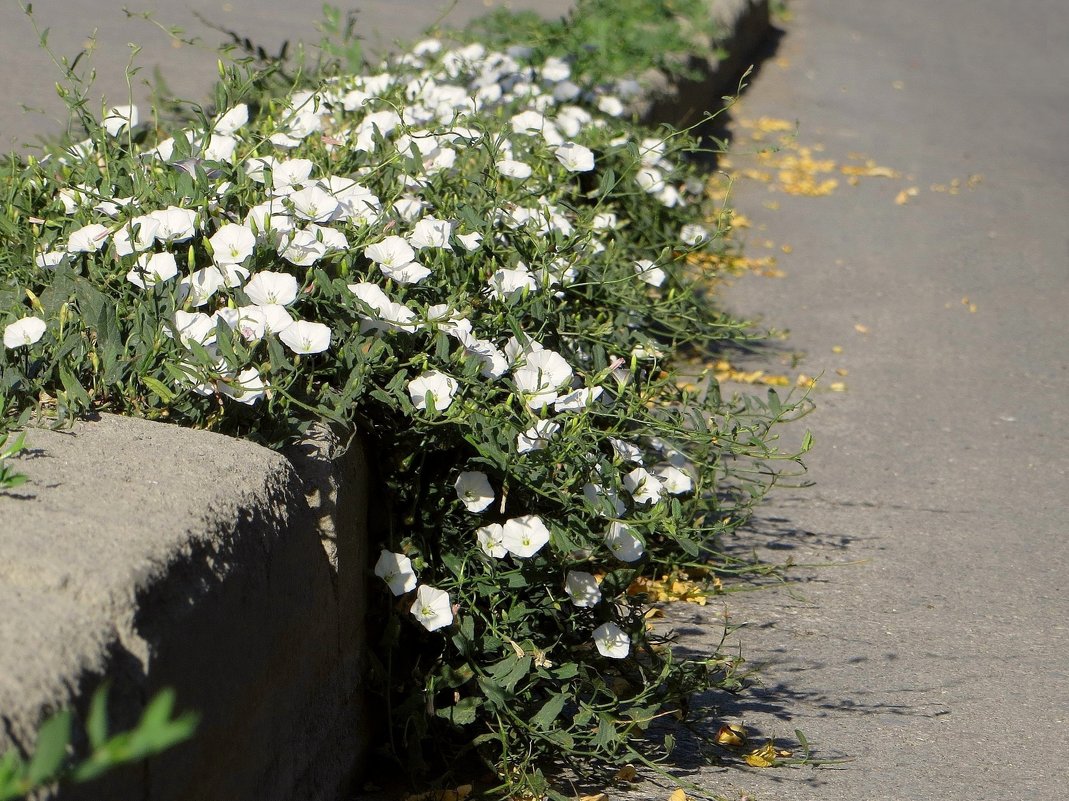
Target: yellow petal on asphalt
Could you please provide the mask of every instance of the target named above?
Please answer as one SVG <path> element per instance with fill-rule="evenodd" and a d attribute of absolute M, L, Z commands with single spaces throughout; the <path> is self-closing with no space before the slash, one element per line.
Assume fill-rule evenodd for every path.
<path fill-rule="evenodd" d="M 677 788 L 669 797 L 668 801 L 688 801 L 688 798 L 685 792 L 682 788 Z"/>
<path fill-rule="evenodd" d="M 745 729 L 741 726 L 737 724 L 728 724 L 720 727 L 717 732 L 714 739 L 718 745 L 740 748 L 746 744 L 746 736 Z"/>
<path fill-rule="evenodd" d="M 636 778 L 637 772 L 636 768 L 632 765 L 625 765 L 618 770 L 614 776 L 614 781 L 628 782 L 632 781 Z"/>
<path fill-rule="evenodd" d="M 764 768 L 771 767 L 775 764 L 777 754 L 772 742 L 768 741 L 765 745 L 745 755 L 744 758 L 747 764 L 754 767 Z"/>

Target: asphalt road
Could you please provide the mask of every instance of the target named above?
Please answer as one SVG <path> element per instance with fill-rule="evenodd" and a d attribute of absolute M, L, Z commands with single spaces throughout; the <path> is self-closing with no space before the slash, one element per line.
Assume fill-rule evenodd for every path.
<path fill-rule="evenodd" d="M 1017 798 L 1064 798 L 1069 752 L 1069 329 L 1069 157 L 1069 12 L 1063 0 L 901 0 L 895 3 L 792 0 L 793 23 L 734 114 L 737 167 L 762 167 L 744 154 L 757 148 L 740 122 L 766 116 L 798 122 L 797 143 L 824 146 L 811 157 L 835 161 L 838 188 L 823 198 L 787 195 L 778 179 L 739 182 L 735 204 L 752 219 L 750 253 L 777 253 L 784 278 L 746 276 L 727 292 L 728 306 L 793 333 L 785 348 L 805 353 L 802 371 L 846 384 L 846 392 L 817 391 L 818 411 L 805 421 L 815 434 L 810 490 L 781 490 L 761 512 L 757 537 L 772 556 L 837 567 L 809 571 L 814 580 L 783 592 L 736 595 L 706 608 L 673 606 L 683 647 L 701 652 L 717 644 L 725 607 L 735 622 L 751 623 L 736 639 L 754 663 L 767 663 L 764 685 L 730 705 L 710 697 L 709 721 L 742 721 L 754 731 L 789 744 L 799 727 L 822 756 L 852 759 L 827 769 L 695 769 L 689 777 L 734 800 L 743 792 L 760 801 L 999 801 Z M 900 172 L 897 178 L 863 177 L 852 187 L 840 164 L 864 164 L 864 156 Z M 788 370 L 774 358 L 753 365 Z"/>
<path fill-rule="evenodd" d="M 40 0 L 33 4 L 33 15 L 40 30 L 48 29 L 48 44 L 58 58 L 73 60 L 82 49 L 91 48 L 91 57 L 79 63 L 81 74 L 97 71 L 89 96 L 92 108 L 102 108 L 102 96 L 111 104 L 146 101 L 155 68 L 159 68 L 175 98 L 204 100 L 217 72 L 216 46 L 227 38 L 211 26 L 236 31 L 275 54 L 283 42 L 317 44 L 322 37 L 316 26 L 322 19 L 322 0 L 185 0 L 174 4 L 157 0 Z M 0 0 L 0 145 L 2 152 L 34 145 L 40 137 L 64 131 L 67 123 L 66 107 L 58 97 L 54 85 L 63 78 L 63 71 L 40 46 L 34 27 L 16 0 Z M 561 16 L 572 4 L 566 0 L 363 0 L 359 2 L 337 0 L 331 5 L 358 10 L 357 30 L 369 52 L 384 54 L 396 40 L 412 40 L 436 22 L 458 25 L 492 8 L 533 9 L 550 18 Z M 197 38 L 198 44 L 181 44 L 162 30 L 176 26 L 184 29 L 184 38 Z M 124 6 L 137 16 L 147 12 L 155 22 L 123 13 Z M 132 58 L 137 72 L 127 81 L 127 68 Z M 132 43 L 141 48 L 134 57 Z"/>

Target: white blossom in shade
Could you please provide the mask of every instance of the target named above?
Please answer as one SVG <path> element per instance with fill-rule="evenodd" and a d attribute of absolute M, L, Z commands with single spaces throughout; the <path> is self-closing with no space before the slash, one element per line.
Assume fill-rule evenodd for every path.
<path fill-rule="evenodd" d="M 574 100 L 582 93 L 581 87 L 577 84 L 570 80 L 564 80 L 554 85 L 552 95 L 553 99 L 558 102 L 566 102 Z"/>
<path fill-rule="evenodd" d="M 247 368 L 228 381 L 220 381 L 217 385 L 220 394 L 228 396 L 240 403 L 247 405 L 252 405 L 265 396 L 267 387 L 259 373 L 255 368 Z"/>
<path fill-rule="evenodd" d="M 480 471 L 465 471 L 460 474 L 454 484 L 455 490 L 458 498 L 470 512 L 478 513 L 490 506 L 495 501 L 495 494 L 486 474 Z"/>
<path fill-rule="evenodd" d="M 597 105 L 598 109 L 609 116 L 618 117 L 625 113 L 625 108 L 620 99 L 612 95 L 602 95 L 598 100 Z"/>
<path fill-rule="evenodd" d="M 709 239 L 709 232 L 704 226 L 697 224 L 684 224 L 680 231 L 680 238 L 685 244 L 693 246 L 697 245 Z"/>
<path fill-rule="evenodd" d="M 659 481 L 666 492 L 675 495 L 685 494 L 693 489 L 693 481 L 687 473 L 672 464 L 662 463 L 654 467 L 652 471 Z"/>
<path fill-rule="evenodd" d="M 387 277 L 401 284 L 414 284 L 419 282 L 431 274 L 431 270 L 417 262 L 413 261 L 402 265 L 396 266 L 390 266 L 383 264 L 378 265 L 381 272 Z"/>
<path fill-rule="evenodd" d="M 28 316 L 7 325 L 4 330 L 3 341 L 6 348 L 11 349 L 33 345 L 41 339 L 47 328 L 46 323 L 41 319 L 35 316 Z"/>
<path fill-rule="evenodd" d="M 100 250 L 106 240 L 109 230 L 101 224 L 94 223 L 82 227 L 72 232 L 68 238 L 66 251 L 70 253 L 81 252 L 94 252 Z"/>
<path fill-rule="evenodd" d="M 615 491 L 594 483 L 588 483 L 584 485 L 583 492 L 585 499 L 604 517 L 616 517 L 622 515 L 626 509 L 625 505 L 619 498 Z"/>
<path fill-rule="evenodd" d="M 643 465 L 643 460 L 642 451 L 638 446 L 621 439 L 609 437 L 609 441 L 616 456 L 623 461 Z"/>
<path fill-rule="evenodd" d="M 456 235 L 456 238 L 464 249 L 469 252 L 473 252 L 479 248 L 483 238 L 482 234 L 478 232 L 474 232 L 461 235 Z"/>
<path fill-rule="evenodd" d="M 423 410 L 428 408 L 427 401 L 428 395 L 431 403 L 431 410 L 438 412 L 445 411 L 452 403 L 459 384 L 454 378 L 438 371 L 431 370 L 425 372 L 409 382 L 407 388 L 412 402 L 416 409 Z"/>
<path fill-rule="evenodd" d="M 103 199 L 94 205 L 93 209 L 113 218 L 117 217 L 120 211 L 132 202 L 133 198 L 131 197 L 115 197 L 107 199 Z"/>
<path fill-rule="evenodd" d="M 413 195 L 409 194 L 403 196 L 393 203 L 393 208 L 402 221 L 407 222 L 412 222 L 419 218 L 423 211 L 426 205 L 421 199 Z"/>
<path fill-rule="evenodd" d="M 478 545 L 484 554 L 493 558 L 503 558 L 508 552 L 504 545 L 502 537 L 503 533 L 503 527 L 499 524 L 493 523 L 476 529 L 476 537 Z"/>
<path fill-rule="evenodd" d="M 427 585 L 422 585 L 418 588 L 416 598 L 411 608 L 411 612 L 425 629 L 429 631 L 435 631 L 449 625 L 453 622 L 453 616 L 450 598 L 447 592 Z"/>
<path fill-rule="evenodd" d="M 540 420 L 517 437 L 517 453 L 522 454 L 543 449 L 547 447 L 551 438 L 559 432 L 560 424 L 551 420 Z"/>
<path fill-rule="evenodd" d="M 294 212 L 298 218 L 315 222 L 324 222 L 331 219 L 339 207 L 339 202 L 333 195 L 318 185 L 311 185 L 289 194 L 288 199 L 293 205 Z"/>
<path fill-rule="evenodd" d="M 339 219 L 362 222 L 370 224 L 375 222 L 381 213 L 381 201 L 371 190 L 352 179 L 338 176 L 331 175 L 319 183 L 338 201 L 338 208 L 334 216 Z"/>
<path fill-rule="evenodd" d="M 343 232 L 335 228 L 328 226 L 322 226 L 315 224 L 310 224 L 306 230 L 311 234 L 326 247 L 327 252 L 348 250 L 349 246 L 348 241 Z"/>
<path fill-rule="evenodd" d="M 611 212 L 600 212 L 595 215 L 591 224 L 593 228 L 598 230 L 615 229 L 618 224 L 618 219 L 616 214 Z"/>
<path fill-rule="evenodd" d="M 155 232 L 155 237 L 159 242 L 168 243 L 185 241 L 193 237 L 195 233 L 196 212 L 191 209 L 186 209 L 172 206 L 152 212 L 148 216 L 157 221 L 158 226 Z"/>
<path fill-rule="evenodd" d="M 540 69 L 541 76 L 544 80 L 556 83 L 564 80 L 570 77 L 571 71 L 569 64 L 562 58 L 551 56 L 545 60 Z"/>
<path fill-rule="evenodd" d="M 662 268 L 655 266 L 654 262 L 648 259 L 642 259 L 635 262 L 634 267 L 636 273 L 640 280 L 652 286 L 657 287 L 662 285 L 666 277 L 666 273 Z"/>
<path fill-rule="evenodd" d="M 110 136 L 118 136 L 124 129 L 131 128 L 137 125 L 139 121 L 139 112 L 136 105 L 121 105 L 108 109 L 101 124 Z"/>
<path fill-rule="evenodd" d="M 667 184 L 660 192 L 656 193 L 655 198 L 664 206 L 670 208 L 685 205 L 685 202 L 677 188 L 671 184 Z"/>
<path fill-rule="evenodd" d="M 246 160 L 243 165 L 244 171 L 249 178 L 257 183 L 264 184 L 266 180 L 265 170 L 269 170 L 273 171 L 278 162 L 276 158 L 272 156 L 263 156 L 261 157 L 253 157 Z"/>
<path fill-rule="evenodd" d="M 67 263 L 69 255 L 66 251 L 53 250 L 55 251 L 46 251 L 36 254 L 34 261 L 36 266 L 42 269 L 48 270 L 55 269 L 62 264 Z"/>
<path fill-rule="evenodd" d="M 271 304 L 262 306 L 242 307 L 243 314 L 247 308 L 250 318 L 258 320 L 261 314 L 264 324 L 264 332 L 279 334 L 295 322 L 285 307 L 277 304 Z"/>
<path fill-rule="evenodd" d="M 591 404 L 602 394 L 603 390 L 600 386 L 591 388 L 580 388 L 559 397 L 554 403 L 554 410 L 558 412 L 571 411 L 578 411 L 587 407 Z"/>
<path fill-rule="evenodd" d="M 125 223 L 115 233 L 113 237 L 113 245 L 117 254 L 123 256 L 149 249 L 155 241 L 160 224 L 158 220 L 149 215 L 140 215 Z"/>
<path fill-rule="evenodd" d="M 377 329 L 390 330 L 414 331 L 419 327 L 413 322 L 417 316 L 412 310 L 400 303 L 393 302 L 378 285 L 371 283 L 348 284 L 348 289 L 359 299 L 369 306 L 377 316 L 373 317 L 363 316 L 362 331 Z"/>
<path fill-rule="evenodd" d="M 199 148 L 202 156 L 206 161 L 216 161 L 229 162 L 237 147 L 239 141 L 230 135 L 211 134 L 205 137 L 200 137 L 193 141 L 193 146 Z"/>
<path fill-rule="evenodd" d="M 250 274 L 249 270 L 238 265 L 231 264 L 218 265 L 217 269 L 222 273 L 225 286 L 231 288 L 241 286 Z"/>
<path fill-rule="evenodd" d="M 277 235 L 288 233 L 295 229 L 296 225 L 292 215 L 280 199 L 274 198 L 251 207 L 245 217 L 244 226 L 249 228 L 262 239 L 266 239 L 267 231 Z"/>
<path fill-rule="evenodd" d="M 242 103 L 235 106 L 216 118 L 213 128 L 216 133 L 226 135 L 233 134 L 247 123 L 249 118 L 248 106 Z"/>
<path fill-rule="evenodd" d="M 495 165 L 499 173 L 504 176 L 521 180 L 528 178 L 532 175 L 532 169 L 530 165 L 524 162 L 510 159 L 503 159 L 497 161 Z"/>
<path fill-rule="evenodd" d="M 489 291 L 490 296 L 499 299 L 514 299 L 525 291 L 531 291 L 537 289 L 537 280 L 523 264 L 517 268 L 503 268 L 496 271 L 488 281 Z"/>
<path fill-rule="evenodd" d="M 492 341 L 469 338 L 464 343 L 467 353 L 481 362 L 480 374 L 485 378 L 498 379 L 508 370 L 508 363 L 504 354 Z"/>
<path fill-rule="evenodd" d="M 623 484 L 637 504 L 653 503 L 659 500 L 663 496 L 664 490 L 661 482 L 644 468 L 638 466 L 624 477 Z"/>
<path fill-rule="evenodd" d="M 364 249 L 363 254 L 374 263 L 392 268 L 400 267 L 412 262 L 415 257 L 415 252 L 410 244 L 403 237 L 391 235 L 380 242 L 370 245 Z"/>
<path fill-rule="evenodd" d="M 321 323 L 302 320 L 292 322 L 278 334 L 280 340 L 296 354 L 313 354 L 323 352 L 329 347 L 332 332 L 329 326 Z"/>
<path fill-rule="evenodd" d="M 518 391 L 522 395 L 527 406 L 532 409 L 539 409 L 555 401 L 558 397 L 558 387 L 572 379 L 572 368 L 562 356 L 554 351 L 544 349 L 530 353 L 525 357 L 523 365 L 513 370 L 513 380 Z"/>
<path fill-rule="evenodd" d="M 600 602 L 602 595 L 596 578 L 588 572 L 574 570 L 570 570 L 567 574 L 565 582 L 565 590 L 575 606 L 586 608 L 592 608 Z"/>
<path fill-rule="evenodd" d="M 314 232 L 307 230 L 295 230 L 286 234 L 279 242 L 277 249 L 278 254 L 296 266 L 309 266 L 316 263 L 326 254 L 328 249 L 327 245 L 318 238 Z"/>
<path fill-rule="evenodd" d="M 592 122 L 592 115 L 584 109 L 574 105 L 569 105 L 559 110 L 556 121 L 562 132 L 569 137 L 575 137 L 586 127 Z"/>
<path fill-rule="evenodd" d="M 554 149 L 554 154 L 557 160 L 570 172 L 584 172 L 592 170 L 595 164 L 593 152 L 588 148 L 573 142 L 565 142 Z"/>
<path fill-rule="evenodd" d="M 538 341 L 528 337 L 522 343 L 517 337 L 511 336 L 504 347 L 504 353 L 508 361 L 510 367 L 515 366 L 520 361 L 535 352 L 541 351 L 545 348 Z"/>
<path fill-rule="evenodd" d="M 175 256 L 167 251 L 162 253 L 144 254 L 138 258 L 136 266 L 127 273 L 126 277 L 129 282 L 142 289 L 149 288 L 157 284 L 174 278 L 178 272 Z"/>
<path fill-rule="evenodd" d="M 217 291 L 225 285 L 226 281 L 225 277 L 221 270 L 214 266 L 207 266 L 183 278 L 179 283 L 179 290 L 188 300 L 191 305 L 197 307 L 205 305 Z"/>
<path fill-rule="evenodd" d="M 386 549 L 382 549 L 374 568 L 374 574 L 385 581 L 393 595 L 400 596 L 415 589 L 417 585 L 417 577 L 413 568 L 410 558 L 402 554 L 392 552 Z"/>
<path fill-rule="evenodd" d="M 170 335 L 177 337 L 184 346 L 193 341 L 206 345 L 214 342 L 216 334 L 216 324 L 214 319 L 208 315 L 200 312 L 191 313 L 180 310 L 175 312 L 174 325 L 169 328 Z"/>
<path fill-rule="evenodd" d="M 542 132 L 546 125 L 546 120 L 544 115 L 538 112 L 531 110 L 527 110 L 514 115 L 510 120 L 510 124 L 514 132 L 520 134 L 537 134 Z"/>
<path fill-rule="evenodd" d="M 274 161 L 271 172 L 272 186 L 275 194 L 289 194 L 309 178 L 313 167 L 311 160 L 299 158 Z"/>
<path fill-rule="evenodd" d="M 615 557 L 625 562 L 634 562 L 642 558 L 645 552 L 643 543 L 635 536 L 631 527 L 624 523 L 615 520 L 610 525 L 604 536 L 604 541 Z"/>
<path fill-rule="evenodd" d="M 525 515 L 506 521 L 502 526 L 502 543 L 509 553 L 520 558 L 527 558 L 537 553 L 550 539 L 550 531 L 538 515 Z"/>
<path fill-rule="evenodd" d="M 252 276 L 244 288 L 245 293 L 252 302 L 257 305 L 276 304 L 286 306 L 296 301 L 299 287 L 296 277 L 287 273 L 268 271 L 261 271 Z"/>
<path fill-rule="evenodd" d="M 608 658 L 619 659 L 627 658 L 630 648 L 630 639 L 625 631 L 614 622 L 607 622 L 596 628 L 593 633 L 593 637 L 596 648 L 601 655 Z"/>
<path fill-rule="evenodd" d="M 441 248 L 452 250 L 449 240 L 451 235 L 454 224 L 450 221 L 442 220 L 432 217 L 425 217 L 417 222 L 408 238 L 410 245 L 417 250 L 428 248 Z"/>
<path fill-rule="evenodd" d="M 657 169 L 653 167 L 642 167 L 636 172 L 635 177 L 636 182 L 645 192 L 653 194 L 662 191 L 665 185 L 662 173 Z"/>
<path fill-rule="evenodd" d="M 252 253 L 256 243 L 255 235 L 250 227 L 233 223 L 226 223 L 220 227 L 218 231 L 209 238 L 214 260 L 218 264 L 239 264 L 245 261 Z"/>

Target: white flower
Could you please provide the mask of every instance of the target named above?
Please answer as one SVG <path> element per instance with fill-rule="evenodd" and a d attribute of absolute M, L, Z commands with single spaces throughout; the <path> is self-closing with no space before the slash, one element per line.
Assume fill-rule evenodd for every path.
<path fill-rule="evenodd" d="M 391 552 L 386 549 L 382 549 L 374 568 L 375 575 L 383 579 L 389 587 L 394 596 L 400 596 L 416 588 L 417 580 L 410 558 L 402 554 Z"/>
<path fill-rule="evenodd" d="M 145 289 L 176 277 L 178 270 L 176 260 L 173 254 L 166 252 L 161 253 L 144 254 L 138 258 L 136 267 L 130 270 L 126 276 L 128 281 L 141 289 Z"/>
<path fill-rule="evenodd" d="M 584 146 L 571 142 L 566 142 L 554 149 L 554 154 L 558 161 L 570 172 L 585 172 L 594 169 L 594 159 L 593 152 Z"/>
<path fill-rule="evenodd" d="M 663 190 L 665 185 L 661 172 L 655 168 L 651 167 L 643 167 L 636 172 L 635 179 L 641 188 L 648 193 L 654 194 Z"/>
<path fill-rule="evenodd" d="M 422 585 L 418 588 L 416 598 L 411 608 L 411 612 L 428 631 L 435 631 L 451 624 L 453 617 L 450 599 L 448 593 L 428 585 Z"/>
<path fill-rule="evenodd" d="M 617 521 L 613 521 L 604 536 L 604 541 L 616 558 L 626 562 L 634 562 L 642 558 L 645 552 L 643 544 L 633 533 L 631 527 L 624 523 Z"/>
<path fill-rule="evenodd" d="M 218 264 L 239 264 L 245 261 L 252 253 L 256 243 L 255 235 L 250 227 L 227 222 L 213 235 L 209 238 L 214 260 Z"/>
<path fill-rule="evenodd" d="M 415 252 L 409 243 L 403 238 L 399 236 L 388 236 L 382 241 L 366 247 L 363 252 L 364 256 L 377 264 L 393 267 L 398 267 L 414 261 Z"/>
<path fill-rule="evenodd" d="M 623 480 L 624 485 L 631 494 L 636 503 L 641 504 L 649 503 L 658 501 L 663 496 L 663 487 L 658 479 L 642 467 L 638 467 L 626 475 Z"/>
<path fill-rule="evenodd" d="M 412 310 L 400 303 L 393 302 L 378 285 L 371 283 L 357 283 L 346 286 L 355 296 L 366 304 L 378 315 L 374 318 L 363 317 L 362 331 L 377 328 L 392 330 L 415 331 L 418 327 L 413 322 L 416 316 Z"/>
<path fill-rule="evenodd" d="M 495 272 L 488 282 L 491 297 L 499 299 L 511 299 L 526 290 L 533 290 L 537 288 L 537 283 L 534 277 L 525 266 L 521 266 L 515 269 L 503 268 Z"/>
<path fill-rule="evenodd" d="M 518 391 L 523 395 L 526 405 L 532 409 L 539 409 L 555 401 L 558 397 L 557 389 L 572 378 L 572 368 L 562 356 L 554 351 L 545 349 L 529 353 L 526 357 L 522 366 L 513 371 L 513 380 Z"/>
<path fill-rule="evenodd" d="M 551 438 L 560 430 L 560 424 L 550 420 L 540 420 L 517 437 L 517 453 L 521 454 L 543 449 L 547 447 Z"/>
<path fill-rule="evenodd" d="M 393 203 L 393 209 L 404 222 L 413 222 L 419 217 L 425 207 L 425 203 L 420 199 L 413 195 L 405 195 Z"/>
<path fill-rule="evenodd" d="M 547 123 L 543 114 L 532 110 L 527 110 L 513 116 L 510 120 L 510 125 L 515 133 L 524 134 L 534 134 L 541 133 Z"/>
<path fill-rule="evenodd" d="M 607 622 L 595 629 L 593 635 L 595 645 L 600 654 L 608 658 L 621 659 L 628 655 L 630 648 L 630 640 L 627 634 L 616 624 L 612 622 Z"/>
<path fill-rule="evenodd" d="M 261 306 L 256 305 L 239 307 L 240 316 L 239 323 L 242 327 L 242 333 L 248 339 L 258 339 L 265 333 L 280 333 L 294 322 L 286 308 L 275 303 Z M 244 326 L 249 326 L 250 330 L 246 331 Z"/>
<path fill-rule="evenodd" d="M 531 166 L 523 162 L 510 159 L 504 159 L 496 161 L 495 165 L 499 173 L 504 176 L 521 180 L 530 177 L 532 173 Z"/>
<path fill-rule="evenodd" d="M 275 194 L 289 194 L 295 187 L 300 185 L 309 178 L 313 165 L 310 160 L 298 158 L 279 161 L 264 162 L 271 167 L 272 184 Z"/>
<path fill-rule="evenodd" d="M 709 239 L 709 232 L 704 226 L 696 224 L 685 224 L 680 231 L 680 239 L 686 244 L 693 246 L 697 245 Z"/>
<path fill-rule="evenodd" d="M 157 221 L 158 226 L 155 232 L 155 238 L 161 242 L 168 243 L 184 241 L 190 239 L 195 233 L 196 212 L 190 209 L 185 209 L 173 206 L 152 212 L 148 216 Z"/>
<path fill-rule="evenodd" d="M 583 489 L 583 493 L 587 501 L 596 508 L 602 517 L 613 517 L 622 515 L 626 508 L 616 492 L 594 483 L 586 483 Z"/>
<path fill-rule="evenodd" d="M 66 249 L 68 253 L 83 252 L 94 252 L 100 250 L 104 243 L 108 234 L 108 229 L 100 224 L 93 223 L 80 228 L 70 234 Z"/>
<path fill-rule="evenodd" d="M 469 252 L 472 252 L 478 248 L 483 238 L 481 233 L 477 232 L 467 233 L 462 235 L 458 234 L 456 238 L 464 249 Z"/>
<path fill-rule="evenodd" d="M 329 347 L 331 335 L 330 327 L 322 323 L 298 320 L 293 322 L 279 333 L 279 339 L 295 353 L 300 354 L 312 354 L 325 351 Z"/>
<path fill-rule="evenodd" d="M 54 250 L 56 251 L 45 251 L 37 254 L 34 259 L 36 266 L 42 269 L 56 269 L 59 265 L 67 263 L 69 254 L 65 251 Z"/>
<path fill-rule="evenodd" d="M 486 474 L 480 471 L 466 471 L 459 474 L 454 486 L 458 498 L 464 505 L 468 511 L 477 513 L 483 511 L 492 504 L 495 498 L 495 494 Z"/>
<path fill-rule="evenodd" d="M 286 306 L 292 303 L 296 300 L 299 288 L 297 280 L 294 276 L 286 273 L 267 271 L 262 271 L 255 274 L 244 287 L 245 293 L 254 304 L 261 305 L 276 304 Z"/>
<path fill-rule="evenodd" d="M 673 495 L 685 494 L 693 489 L 693 481 L 687 473 L 672 464 L 658 464 L 652 471 L 661 483 L 665 491 Z"/>
<path fill-rule="evenodd" d="M 449 241 L 453 226 L 452 222 L 431 217 L 425 217 L 417 222 L 407 241 L 416 249 L 433 248 L 444 248 L 448 250 L 452 249 Z"/>
<path fill-rule="evenodd" d="M 200 312 L 191 313 L 179 310 L 175 312 L 174 325 L 168 328 L 170 336 L 177 336 L 183 345 L 188 345 L 192 340 L 204 345 L 209 344 L 215 340 L 216 324 L 214 319 L 208 315 Z"/>
<path fill-rule="evenodd" d="M 309 266 L 315 263 L 326 254 L 328 247 L 326 243 L 319 240 L 315 233 L 309 230 L 295 230 L 285 235 L 278 244 L 277 253 L 295 266 Z"/>
<path fill-rule="evenodd" d="M 403 265 L 397 266 L 388 266 L 380 263 L 379 267 L 380 271 L 387 277 L 401 284 L 416 284 L 431 274 L 431 270 L 417 262 L 413 261 Z"/>
<path fill-rule="evenodd" d="M 292 193 L 288 196 L 293 205 L 294 211 L 297 217 L 315 222 L 324 222 L 332 218 L 339 207 L 339 202 L 333 195 L 317 185 L 313 185 Z"/>
<path fill-rule="evenodd" d="M 278 160 L 272 156 L 264 156 L 262 157 L 253 157 L 246 160 L 243 165 L 246 174 L 251 180 L 262 184 L 266 182 L 265 170 L 270 169 L 273 174 L 274 167 L 278 164 Z"/>
<path fill-rule="evenodd" d="M 558 398 L 554 403 L 554 408 L 556 412 L 571 411 L 577 411 L 587 407 L 597 399 L 602 394 L 603 390 L 600 386 L 591 388 L 580 388 Z"/>
<path fill-rule="evenodd" d="M 662 285 L 666 277 L 666 273 L 662 268 L 655 266 L 653 261 L 646 259 L 642 259 L 635 262 L 634 267 L 636 273 L 642 281 L 652 286 L 657 287 Z"/>
<path fill-rule="evenodd" d="M 595 215 L 591 224 L 593 228 L 598 230 L 615 229 L 618 224 L 618 219 L 616 214 L 611 212 L 600 212 Z"/>
<path fill-rule="evenodd" d="M 503 558 L 508 552 L 504 545 L 502 537 L 503 529 L 502 525 L 494 523 L 476 529 L 476 537 L 480 548 L 484 554 L 493 558 Z"/>
<path fill-rule="evenodd" d="M 11 349 L 22 347 L 27 347 L 39 341 L 46 330 L 46 323 L 41 319 L 34 316 L 28 316 L 6 326 L 4 330 L 3 339 L 6 348 Z"/>
<path fill-rule="evenodd" d="M 102 122 L 103 126 L 109 135 L 116 136 L 127 128 L 131 128 L 137 125 L 139 121 L 139 113 L 136 105 L 123 105 L 110 108 L 106 113 Z"/>
<path fill-rule="evenodd" d="M 194 306 L 202 306 L 227 282 L 223 273 L 216 266 L 209 266 L 196 271 L 179 282 L 180 291 L 188 294 L 189 302 Z"/>
<path fill-rule="evenodd" d="M 218 134 L 229 135 L 234 133 L 248 122 L 249 117 L 247 105 L 243 103 L 237 105 L 215 119 L 214 130 Z"/>
<path fill-rule="evenodd" d="M 603 95 L 598 99 L 597 106 L 599 110 L 608 115 L 616 117 L 622 115 L 626 109 L 623 104 L 617 97 L 610 95 Z"/>
<path fill-rule="evenodd" d="M 454 378 L 438 371 L 431 370 L 424 373 L 409 382 L 407 388 L 413 404 L 419 410 L 427 409 L 427 397 L 430 397 L 432 410 L 438 412 L 445 411 L 451 404 L 459 385 Z"/>
<path fill-rule="evenodd" d="M 266 391 L 266 386 L 256 368 L 248 368 L 240 373 L 234 378 L 227 382 L 218 382 L 218 389 L 221 394 L 226 395 L 245 405 L 251 405 L 262 398 Z"/>
<path fill-rule="evenodd" d="M 537 553 L 550 540 L 550 531 L 538 515 L 526 515 L 506 521 L 502 528 L 502 543 L 509 553 L 520 558 L 527 558 Z"/>
<path fill-rule="evenodd" d="M 565 590 L 575 605 L 579 607 L 588 608 L 596 606 L 602 598 L 601 592 L 596 578 L 588 572 L 570 570 L 566 577 Z"/>

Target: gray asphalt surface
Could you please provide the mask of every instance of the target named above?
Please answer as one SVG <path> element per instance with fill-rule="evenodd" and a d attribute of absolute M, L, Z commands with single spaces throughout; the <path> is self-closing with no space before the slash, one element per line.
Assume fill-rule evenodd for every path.
<path fill-rule="evenodd" d="M 111 104 L 145 103 L 150 94 L 147 85 L 158 66 L 175 97 L 203 101 L 217 74 L 216 46 L 227 38 L 197 17 L 224 29 L 236 31 L 274 54 L 284 41 L 317 44 L 322 37 L 316 26 L 322 19 L 322 0 L 182 0 L 173 4 L 159 0 L 41 0 L 32 4 L 38 27 L 49 30 L 48 43 L 57 57 L 71 59 L 91 45 L 92 56 L 79 66 L 95 68 L 97 76 L 89 95 L 92 109 L 100 108 L 102 96 Z M 39 46 L 37 34 L 17 0 L 0 0 L 0 110 L 0 152 L 35 144 L 39 137 L 66 130 L 66 109 L 53 88 L 64 73 Z M 532 9 L 550 18 L 562 16 L 572 3 L 559 0 L 337 0 L 331 5 L 358 10 L 357 30 L 369 52 L 383 54 L 397 40 L 412 39 L 437 22 L 456 26 L 493 8 Z M 179 44 L 160 27 L 182 27 L 185 38 L 196 38 L 200 44 Z M 132 55 L 131 42 L 141 47 L 133 62 L 140 70 L 127 82 L 126 71 Z M 124 6 L 133 14 L 149 13 L 155 23 L 124 13 Z"/>
<path fill-rule="evenodd" d="M 697 770 L 689 778 L 733 799 L 744 793 L 759 801 L 1064 799 L 1069 753 L 1069 478 L 1069 364 L 1066 311 L 1069 306 L 1069 157 L 1069 9 L 1062 0 L 958 0 L 843 3 L 830 0 L 796 0 L 787 34 L 734 113 L 738 167 L 752 165 L 740 120 L 768 116 L 799 121 L 798 142 L 825 146 L 813 157 L 845 161 L 855 151 L 903 172 L 899 179 L 864 178 L 825 197 L 794 197 L 754 180 L 739 182 L 735 205 L 754 220 L 749 251 L 760 256 L 766 238 L 793 250 L 778 256 L 785 278 L 746 276 L 727 292 L 728 306 L 793 333 L 785 348 L 807 354 L 801 370 L 847 384 L 846 393 L 817 392 L 810 490 L 781 490 L 761 512 L 757 537 L 768 555 L 839 567 L 809 571 L 814 580 L 782 592 L 735 595 L 707 608 L 672 606 L 685 649 L 708 650 L 718 641 L 725 607 L 735 621 L 752 623 L 735 638 L 754 663 L 767 663 L 763 687 L 718 710 L 710 698 L 709 721 L 739 721 L 788 745 L 799 727 L 822 756 L 853 759 L 834 768 Z M 895 196 L 913 185 L 919 191 L 900 206 Z M 955 177 L 962 181 L 958 195 L 945 190 Z M 635 797 L 666 797 L 646 787 Z M 752 364 L 787 370 L 774 359 Z M 970 190 L 968 176 L 983 176 Z"/>

